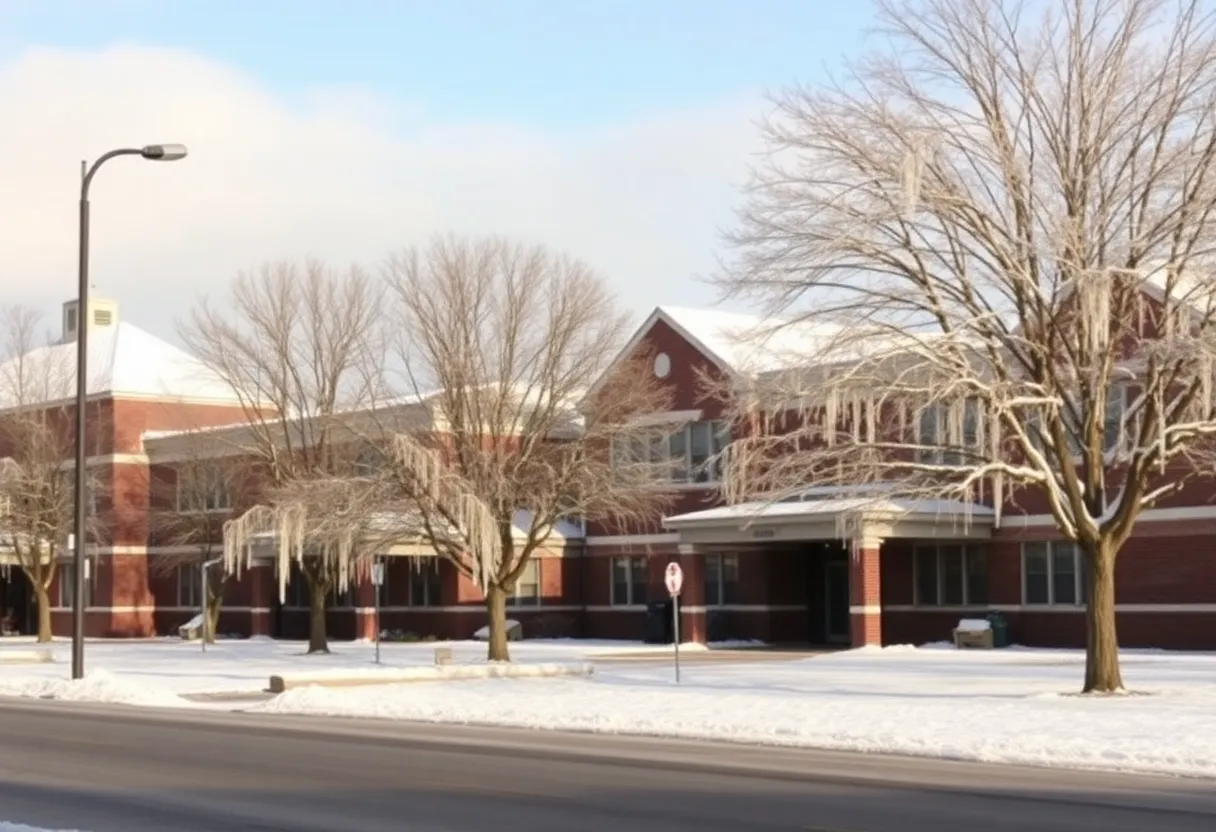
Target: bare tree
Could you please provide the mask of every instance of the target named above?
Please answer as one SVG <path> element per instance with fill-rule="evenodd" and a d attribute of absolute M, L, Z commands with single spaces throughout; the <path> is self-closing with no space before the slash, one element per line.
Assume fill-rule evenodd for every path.
<path fill-rule="evenodd" d="M 1212 470 L 1213 382 L 1216 342 L 1210 277 L 1216 228 L 1216 36 L 1212 8 L 1198 0 L 1079 0 L 1043 6 L 993 0 L 883 1 L 880 18 L 893 49 L 864 59 L 839 85 L 785 91 L 763 131 L 771 154 L 757 173 L 734 240 L 741 256 L 721 280 L 728 293 L 759 298 L 809 335 L 816 365 L 760 378 L 739 400 L 741 410 L 774 414 L 773 423 L 730 450 L 733 495 L 782 494 L 816 482 L 882 483 L 906 494 L 971 499 L 987 493 L 998 508 L 1009 492 L 1044 499 L 1060 533 L 1083 552 L 1088 591 L 1086 693 L 1121 690 L 1114 608 L 1116 559 L 1141 513 Z M 798 410 L 802 416 L 777 428 L 777 414 Z"/>
<path fill-rule="evenodd" d="M 422 540 L 483 591 L 489 618 L 489 659 L 509 660 L 505 606 L 529 560 L 565 520 L 608 518 L 642 523 L 661 514 L 667 469 L 666 444 L 661 454 L 648 454 L 661 429 L 641 416 L 670 410 L 665 392 L 656 384 L 643 355 L 614 367 L 598 390 L 589 387 L 608 370 L 628 336 L 628 322 L 601 278 L 583 263 L 546 250 L 497 239 L 466 240 L 446 238 L 393 257 L 387 274 L 399 304 L 396 325 L 408 384 L 434 415 L 429 430 L 398 433 L 387 464 L 401 517 L 410 518 L 405 532 Z M 642 453 L 622 454 L 621 449 L 643 449 Z"/>
<path fill-rule="evenodd" d="M 19 306 L 0 310 L 0 325 L 3 329 L 3 362 L 0 366 L 0 473 L 0 538 L 30 584 L 38 611 L 37 639 L 44 643 L 52 640 L 50 591 L 58 559 L 66 548 L 74 522 L 74 495 L 71 469 L 64 464 L 72 459 L 74 444 L 69 411 L 64 404 L 72 389 L 73 367 L 67 350 L 39 339 L 40 317 L 35 311 Z M 97 483 L 89 483 L 94 497 L 99 496 Z"/>
<path fill-rule="evenodd" d="M 200 304 L 180 333 L 190 349 L 208 367 L 227 382 L 241 402 L 248 425 L 234 442 L 233 453 L 254 459 L 265 497 L 247 519 L 229 526 L 228 555 L 255 542 L 257 531 L 278 538 L 280 549 L 288 543 L 280 528 L 260 529 L 258 518 L 273 508 L 279 491 L 295 484 L 328 479 L 337 474 L 334 432 L 341 413 L 370 406 L 381 390 L 383 345 L 380 341 L 384 289 L 355 267 L 341 273 L 316 261 L 304 264 L 278 263 L 236 278 L 226 310 Z M 336 584 L 345 585 L 346 573 L 334 573 L 334 561 L 310 542 L 278 561 L 281 594 L 285 592 L 291 560 L 297 561 L 311 593 L 309 652 L 328 652 L 325 618 L 326 597 Z M 228 569 L 239 570 L 244 559 L 226 556 Z"/>
<path fill-rule="evenodd" d="M 160 554 L 152 561 L 151 570 L 157 577 L 177 577 L 181 569 L 191 569 L 198 576 L 201 607 L 205 615 L 204 638 L 213 644 L 216 637 L 226 587 L 232 575 L 229 570 L 218 568 L 223 550 L 223 527 L 231 516 L 235 499 L 244 492 L 249 478 L 246 458 L 214 453 L 214 443 L 205 442 L 206 433 L 188 436 L 186 457 L 173 463 L 171 476 L 154 470 L 150 484 L 149 531 L 155 546 L 175 549 L 172 554 Z"/>

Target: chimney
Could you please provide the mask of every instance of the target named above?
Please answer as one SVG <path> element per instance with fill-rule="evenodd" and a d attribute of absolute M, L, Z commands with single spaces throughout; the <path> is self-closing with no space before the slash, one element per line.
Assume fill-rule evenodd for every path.
<path fill-rule="evenodd" d="M 115 301 L 103 298 L 89 297 L 88 302 L 86 324 L 90 329 L 90 333 L 99 330 L 109 329 L 116 326 L 118 322 L 118 307 Z M 78 301 L 72 300 L 63 304 L 63 328 L 62 343 L 75 342 L 81 324 Z"/>

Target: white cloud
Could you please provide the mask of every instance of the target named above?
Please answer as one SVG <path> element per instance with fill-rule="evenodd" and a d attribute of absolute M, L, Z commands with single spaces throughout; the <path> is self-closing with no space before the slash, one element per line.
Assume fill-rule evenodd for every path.
<path fill-rule="evenodd" d="M 720 228 L 727 222 L 755 140 L 756 99 L 742 96 L 711 109 L 663 114 L 637 123 L 560 133 L 494 123 L 439 124 L 413 103 L 386 100 L 373 90 L 322 89 L 290 103 L 229 66 L 180 50 L 122 46 L 92 53 L 34 48 L 0 67 L 0 230 L 0 297 L 53 307 L 74 293 L 79 162 L 113 147 L 178 141 L 190 146 L 190 159 L 169 165 L 117 158 L 93 182 L 92 272 L 99 292 L 119 299 L 124 317 L 165 336 L 198 292 L 217 291 L 239 270 L 269 259 L 312 256 L 376 265 L 389 251 L 441 231 L 500 233 L 550 244 L 582 257 L 607 274 L 626 302 L 640 312 L 656 303 L 710 304 L 717 297 L 693 276 L 711 271 Z"/>

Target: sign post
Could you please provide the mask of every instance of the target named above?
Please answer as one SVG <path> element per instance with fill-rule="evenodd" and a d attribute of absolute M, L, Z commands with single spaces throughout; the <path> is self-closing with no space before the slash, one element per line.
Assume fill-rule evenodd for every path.
<path fill-rule="evenodd" d="M 374 587 L 375 660 L 376 665 L 381 663 L 380 630 L 381 632 L 380 611 L 381 589 L 384 579 L 384 563 L 378 559 L 372 565 L 372 580 Z"/>
<path fill-rule="evenodd" d="M 675 680 L 678 685 L 680 681 L 680 665 L 679 656 L 680 634 L 679 598 L 683 582 L 683 570 L 677 562 L 673 561 L 668 563 L 665 572 L 665 584 L 672 600 L 674 663 Z"/>

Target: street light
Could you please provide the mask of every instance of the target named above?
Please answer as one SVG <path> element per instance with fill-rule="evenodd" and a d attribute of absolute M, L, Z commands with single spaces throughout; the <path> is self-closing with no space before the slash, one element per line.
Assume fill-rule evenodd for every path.
<path fill-rule="evenodd" d="M 74 497 L 75 505 L 74 540 L 72 679 L 81 679 L 84 675 L 85 570 L 84 561 L 86 517 L 86 432 L 88 319 L 89 189 L 94 175 L 105 162 L 118 156 L 136 155 L 148 160 L 175 161 L 187 156 L 186 146 L 178 144 L 158 144 L 137 148 L 115 149 L 104 154 L 85 171 L 82 181 L 79 208 L 79 251 L 77 317 L 76 335 L 77 339 L 76 439 Z"/>

